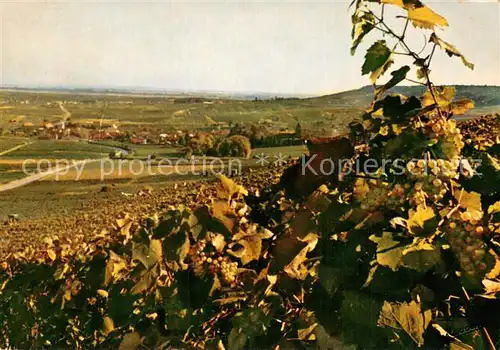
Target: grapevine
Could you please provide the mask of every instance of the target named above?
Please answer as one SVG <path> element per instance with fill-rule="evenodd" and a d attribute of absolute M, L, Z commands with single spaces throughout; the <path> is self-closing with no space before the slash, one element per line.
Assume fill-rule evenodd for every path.
<path fill-rule="evenodd" d="M 434 86 L 429 75 L 432 59 L 439 49 L 459 58 L 469 69 L 474 66 L 453 46 L 437 36 L 433 28 L 447 26 L 446 19 L 418 1 L 374 1 L 356 0 L 353 4 L 353 55 L 363 39 L 377 32 L 384 36 L 368 48 L 362 70 L 374 85 L 374 99 L 363 115 L 351 124 L 349 134 L 309 145 L 313 168 L 301 175 L 299 160 L 286 168 L 253 170 L 235 181 L 220 175 L 218 182 L 202 184 L 184 206 L 177 202 L 154 213 L 122 213 L 106 231 L 90 236 L 45 237 L 44 243 L 11 253 L 0 266 L 0 346 L 15 348 L 67 347 L 176 348 L 342 348 L 375 349 L 440 348 L 493 349 L 500 338 L 498 318 L 500 291 L 500 171 L 498 149 L 500 140 L 486 130 L 500 130 L 499 116 L 484 117 L 460 124 L 452 118 L 473 107 L 473 101 L 455 98 L 454 88 Z M 315 174 L 323 160 L 347 160 L 348 165 L 372 160 L 378 164 L 397 155 L 403 163 L 378 166 L 371 172 Z M 431 45 L 429 52 L 416 53 L 406 40 L 406 32 L 423 28 Z M 407 80 L 426 86 L 427 91 L 420 97 L 391 94 L 391 88 Z M 383 84 L 377 84 L 390 70 L 399 54 L 413 58 L 415 78 L 410 76 L 411 67 L 405 65 L 393 70 Z M 401 32 L 387 25 L 385 8 L 391 6 L 401 11 Z M 483 161 L 475 168 L 476 159 Z"/>

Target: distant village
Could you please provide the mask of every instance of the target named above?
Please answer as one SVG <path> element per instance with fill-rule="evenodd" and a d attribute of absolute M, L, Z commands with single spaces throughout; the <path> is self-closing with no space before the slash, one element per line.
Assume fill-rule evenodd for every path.
<path fill-rule="evenodd" d="M 122 130 L 118 124 L 103 124 L 96 122 L 89 124 L 83 124 L 69 120 L 60 120 L 53 121 L 44 121 L 40 123 L 26 122 L 19 120 L 11 120 L 8 133 L 12 136 L 37 138 L 41 140 L 80 140 L 92 142 L 113 141 L 138 145 L 154 144 L 159 145 L 179 146 L 186 145 L 189 140 L 202 134 L 212 136 L 218 140 L 233 134 L 242 134 L 254 142 L 272 140 L 271 144 L 290 144 L 290 139 L 296 136 L 297 130 L 278 129 L 265 123 L 256 125 L 246 126 L 242 124 L 230 125 L 214 125 L 203 130 L 175 130 L 161 131 L 144 128 L 138 128 L 134 130 Z"/>
<path fill-rule="evenodd" d="M 166 128 L 169 130 L 162 130 L 154 126 L 140 126 L 122 125 L 116 120 L 105 119 L 101 120 L 73 120 L 70 113 L 65 109 L 64 105 L 78 104 L 78 101 L 65 101 L 63 102 L 46 102 L 47 107 L 59 106 L 63 114 L 59 117 L 55 117 L 50 120 L 45 119 L 40 122 L 27 121 L 27 116 L 20 115 L 8 121 L 8 126 L 0 130 L 2 135 L 37 138 L 41 140 L 67 140 L 96 142 L 113 141 L 138 145 L 150 144 L 155 145 L 184 146 L 188 144 L 191 139 L 206 135 L 210 135 L 214 138 L 219 140 L 231 135 L 243 135 L 251 141 L 252 147 L 287 145 L 295 144 L 306 135 L 296 130 L 289 130 L 278 118 L 266 119 L 253 124 L 218 122 L 205 115 L 206 122 L 205 127 L 195 130 L 176 129 L 172 126 Z M 218 103 L 220 101 L 207 101 L 202 99 L 184 98 L 180 102 L 201 102 L 205 104 Z M 4 100 L 2 104 L 18 104 L 30 105 L 29 100 Z M 116 101 L 115 103 L 129 104 L 133 101 Z"/>

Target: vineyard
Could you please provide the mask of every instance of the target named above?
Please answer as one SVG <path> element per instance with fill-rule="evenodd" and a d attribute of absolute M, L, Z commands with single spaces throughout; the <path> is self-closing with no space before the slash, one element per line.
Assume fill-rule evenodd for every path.
<path fill-rule="evenodd" d="M 362 40 L 372 32 L 385 35 L 368 48 L 362 70 L 375 85 L 395 62 L 396 53 L 401 51 L 414 62 L 413 67 L 405 65 L 391 72 L 391 76 L 383 85 L 376 85 L 374 100 L 363 115 L 349 125 L 349 133 L 335 138 L 308 143 L 310 155 L 286 167 L 254 170 L 236 180 L 220 175 L 218 181 L 171 189 L 171 200 L 162 200 L 161 205 L 145 204 L 141 211 L 132 206 L 105 215 L 106 230 L 94 230 L 92 234 L 72 231 L 86 220 L 66 223 L 68 233 L 39 235 L 39 241 L 5 255 L 0 271 L 0 346 L 16 348 L 76 348 L 165 349 L 169 348 L 260 349 L 348 348 L 357 349 L 495 349 L 500 340 L 500 164 L 500 116 L 490 115 L 459 124 L 452 118 L 474 107 L 472 100 L 454 98 L 454 88 L 435 86 L 430 79 L 430 62 L 439 49 L 462 60 L 469 69 L 474 67 L 456 48 L 436 35 L 433 28 L 448 26 L 445 19 L 418 1 L 356 1 L 353 5 L 353 55 Z M 427 88 L 421 97 L 387 93 L 390 89 L 409 78 L 412 67 L 419 83 Z M 404 39 L 410 26 L 429 34 L 429 53 L 415 53 Z M 384 9 L 389 6 L 401 10 L 402 32 L 398 33 L 384 20 Z M 144 195 L 144 203 L 157 197 Z"/>

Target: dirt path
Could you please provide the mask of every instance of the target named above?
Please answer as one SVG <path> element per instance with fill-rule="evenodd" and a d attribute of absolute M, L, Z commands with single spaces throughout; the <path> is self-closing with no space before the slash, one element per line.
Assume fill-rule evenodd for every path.
<path fill-rule="evenodd" d="M 5 151 L 1 152 L 0 151 L 0 156 L 2 156 L 15 151 L 25 147 L 29 145 L 35 143 L 32 141 L 14 147 Z"/>

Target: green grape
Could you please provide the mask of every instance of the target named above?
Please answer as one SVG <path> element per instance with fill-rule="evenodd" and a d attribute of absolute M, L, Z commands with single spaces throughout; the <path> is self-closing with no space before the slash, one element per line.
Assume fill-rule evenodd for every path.
<path fill-rule="evenodd" d="M 484 228 L 481 226 L 477 226 L 473 225 L 469 222 L 459 221 L 451 221 L 445 228 L 449 244 L 455 254 L 463 272 L 470 276 L 475 276 L 479 274 L 483 274 L 488 265 L 484 261 L 486 254 L 486 246 L 482 239 L 476 235 L 477 231 L 483 232 Z"/>

